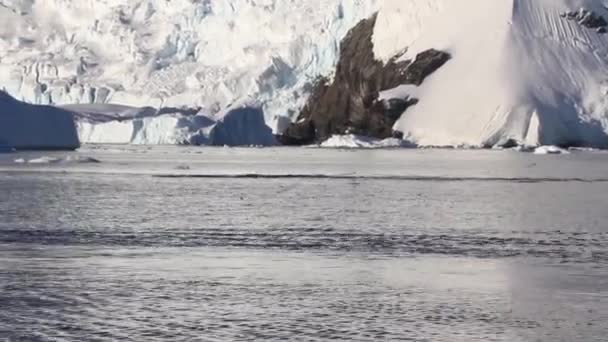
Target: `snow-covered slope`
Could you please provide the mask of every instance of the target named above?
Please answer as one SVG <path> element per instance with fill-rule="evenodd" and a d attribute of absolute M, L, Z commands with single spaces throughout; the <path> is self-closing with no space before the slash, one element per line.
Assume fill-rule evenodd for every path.
<path fill-rule="evenodd" d="M 376 11 L 376 0 L 82 0 L 0 0 L 0 87 L 19 99 L 44 104 L 112 103 L 140 107 L 202 107 L 211 112 L 220 112 L 235 103 L 252 100 L 261 103 L 269 126 L 276 127 L 280 116 L 295 116 L 305 101 L 310 81 L 321 75 L 330 74 L 337 59 L 338 43 L 344 34 L 361 19 Z"/>
<path fill-rule="evenodd" d="M 608 147 L 608 35 L 564 17 L 564 13 L 584 8 L 608 19 L 607 2 L 599 0 L 383 0 L 374 34 L 374 54 L 385 61 L 406 49 L 402 59 L 411 59 L 419 52 L 432 48 L 449 52 L 453 59 L 430 77 L 417 89 L 410 90 L 410 94 L 419 99 L 419 103 L 407 110 L 395 126 L 408 139 L 421 145 L 457 145 L 490 146 L 497 144 L 564 145 L 579 145 Z"/>
<path fill-rule="evenodd" d="M 34 105 L 23 103 L 14 99 L 4 92 L 0 91 L 0 144 L 3 148 L 10 147 L 18 149 L 75 149 L 79 147 L 79 142 L 71 112 L 48 106 Z"/>

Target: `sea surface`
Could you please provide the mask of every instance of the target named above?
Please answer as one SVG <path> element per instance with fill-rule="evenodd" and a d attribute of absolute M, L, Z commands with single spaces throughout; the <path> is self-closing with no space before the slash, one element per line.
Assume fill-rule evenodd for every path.
<path fill-rule="evenodd" d="M 606 341 L 608 334 L 608 153 L 580 151 L 565 155 L 537 155 L 507 151 L 418 150 L 351 150 L 304 148 L 249 149 L 173 147 L 86 146 L 74 153 L 37 152 L 0 154 L 0 341 L 446 341 L 506 341 L 511 342 Z"/>

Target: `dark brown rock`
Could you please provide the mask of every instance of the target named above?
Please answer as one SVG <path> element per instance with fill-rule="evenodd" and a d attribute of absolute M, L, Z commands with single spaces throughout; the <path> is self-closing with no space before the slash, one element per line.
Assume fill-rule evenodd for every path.
<path fill-rule="evenodd" d="M 598 33 L 605 33 L 608 26 L 608 23 L 604 17 L 599 14 L 593 12 L 584 8 L 582 8 L 577 11 L 575 11 L 564 13 L 561 16 L 566 19 L 578 22 L 582 26 L 592 29 L 596 29 Z"/>
<path fill-rule="evenodd" d="M 376 15 L 370 18 L 362 21 L 352 29 L 342 41 L 340 48 L 340 59 L 337 65 L 333 83 L 326 78 L 320 78 L 315 84 L 307 104 L 301 112 L 296 123 L 292 124 L 278 139 L 281 143 L 289 145 L 301 145 L 322 141 L 335 134 L 357 134 L 382 139 L 394 136 L 398 136 L 398 132 L 393 132 L 392 127 L 401 114 L 410 106 L 416 104 L 417 100 L 408 98 L 385 101 L 378 101 L 379 92 L 396 87 L 402 84 L 421 85 L 425 78 L 438 69 L 450 59 L 450 55 L 442 51 L 430 50 L 420 53 L 414 61 L 398 61 L 402 54 L 395 57 L 385 64 L 374 57 L 372 37 L 376 20 Z"/>

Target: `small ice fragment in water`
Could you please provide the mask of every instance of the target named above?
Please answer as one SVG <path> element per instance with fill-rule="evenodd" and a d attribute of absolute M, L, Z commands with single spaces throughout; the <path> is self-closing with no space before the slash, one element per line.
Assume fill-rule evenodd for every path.
<path fill-rule="evenodd" d="M 566 150 L 556 146 L 540 146 L 534 150 L 534 154 L 544 155 L 549 154 L 569 154 L 570 152 Z"/>
<path fill-rule="evenodd" d="M 69 156 L 65 158 L 65 162 L 85 163 L 101 163 L 101 161 L 97 159 L 92 157 L 82 156 Z"/>
<path fill-rule="evenodd" d="M 27 162 L 30 164 L 46 164 L 57 163 L 61 161 L 61 158 L 43 156 L 43 157 L 32 159 L 31 159 Z"/>

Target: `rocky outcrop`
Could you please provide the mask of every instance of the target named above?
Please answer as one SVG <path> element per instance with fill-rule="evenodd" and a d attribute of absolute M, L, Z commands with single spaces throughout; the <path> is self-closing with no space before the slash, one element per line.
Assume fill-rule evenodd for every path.
<path fill-rule="evenodd" d="M 450 59 L 450 55 L 442 51 L 430 50 L 418 54 L 414 60 L 401 61 L 402 53 L 396 56 L 385 64 L 374 57 L 372 37 L 377 15 L 362 21 L 350 31 L 341 43 L 339 60 L 333 81 L 321 77 L 316 83 L 307 104 L 301 112 L 296 123 L 289 126 L 278 139 L 282 144 L 295 145 L 309 144 L 322 141 L 336 134 L 353 134 L 383 139 L 399 134 L 392 131 L 394 123 L 408 107 L 417 103 L 416 99 L 408 98 L 379 101 L 379 92 L 405 84 L 421 85 L 424 79 L 438 69 Z"/>
<path fill-rule="evenodd" d="M 578 22 L 581 25 L 590 29 L 595 29 L 599 33 L 607 33 L 608 23 L 604 17 L 591 11 L 584 8 L 582 8 L 577 11 L 563 13 L 561 16 L 565 19 Z"/>

